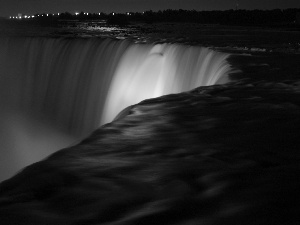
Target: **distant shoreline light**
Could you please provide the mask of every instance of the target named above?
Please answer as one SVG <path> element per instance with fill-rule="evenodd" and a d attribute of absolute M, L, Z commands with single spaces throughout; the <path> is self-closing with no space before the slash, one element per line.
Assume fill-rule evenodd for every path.
<path fill-rule="evenodd" d="M 38 13 L 34 15 L 29 16 L 27 15 L 22 15 L 22 13 L 20 13 L 16 16 L 8 16 L 9 19 L 24 19 L 40 17 L 47 16 L 47 17 L 51 16 L 55 17 L 56 16 L 60 16 L 65 13 L 44 13 L 38 14 Z M 95 13 L 83 12 L 75 12 L 73 15 L 77 16 L 81 14 L 88 16 L 91 16 L 96 15 L 101 16 L 102 14 L 102 12 Z M 113 12 L 111 12 L 106 15 L 117 15 L 117 13 Z M 129 16 L 133 15 L 129 12 L 125 12 L 124 14 L 128 16 Z M 143 11 L 142 13 L 144 13 Z M 105 16 L 105 13 L 104 14 Z"/>

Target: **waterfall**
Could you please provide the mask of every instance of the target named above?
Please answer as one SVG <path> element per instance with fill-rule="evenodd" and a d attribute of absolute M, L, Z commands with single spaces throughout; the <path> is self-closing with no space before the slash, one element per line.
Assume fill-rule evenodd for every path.
<path fill-rule="evenodd" d="M 116 70 L 107 96 L 102 118 L 102 124 L 112 120 L 116 114 L 129 105 L 135 104 L 143 100 L 168 94 L 177 93 L 190 90 L 197 87 L 218 84 L 227 82 L 227 75 L 232 70 L 226 59 L 229 55 L 211 50 L 207 48 L 169 44 L 159 44 L 155 45 L 133 45 L 129 46 L 120 61 Z"/>
<path fill-rule="evenodd" d="M 199 86 L 210 85 L 227 82 L 227 76 L 231 71 L 231 66 L 227 63 L 228 54 L 217 52 L 207 48 L 174 44 L 134 44 L 126 40 L 119 41 L 110 39 L 96 39 L 37 38 L 16 38 L 0 38 L 0 112 L 2 124 L 15 132 L 10 136 L 24 140 L 21 134 L 16 136 L 16 132 L 20 132 L 20 126 L 17 121 L 22 121 L 22 128 L 26 134 L 30 133 L 23 127 L 28 127 L 28 122 L 33 130 L 43 130 L 41 127 L 51 127 L 44 130 L 46 137 L 47 129 L 52 131 L 58 127 L 65 131 L 67 135 L 83 137 L 101 125 L 111 121 L 123 108 L 149 98 L 157 97 L 162 95 L 187 91 Z M 9 138 L 3 138 L 6 128 L 2 126 L 1 136 L 7 143 Z M 25 141 L 21 146 L 29 145 Z M 31 141 L 36 138 L 26 138 Z M 14 138 L 13 143 L 19 143 Z M 57 148 L 62 146 L 53 146 Z"/>
<path fill-rule="evenodd" d="M 205 48 L 171 44 L 132 44 L 127 41 L 118 41 L 107 39 L 62 39 L 40 38 L 9 38 L 1 40 L 0 47 L 1 96 L 7 98 L 8 92 L 14 92 L 9 98 L 9 104 L 20 107 L 24 110 L 28 110 L 48 115 L 57 122 L 63 124 L 72 132 L 86 133 L 96 128 L 101 124 L 109 122 L 124 108 L 131 104 L 135 104 L 145 99 L 172 93 L 176 93 L 189 90 L 199 86 L 212 85 L 221 82 L 226 82 L 226 75 L 230 72 L 231 68 L 227 61 L 228 54 L 221 53 Z"/>
<path fill-rule="evenodd" d="M 128 42 L 122 42 L 112 41 L 108 39 L 100 41 L 96 39 L 85 40 L 81 39 L 59 39 L 37 38 L 17 38 L 2 40 L 0 45 L 0 66 L 1 76 L 0 81 L 6 92 L 14 92 L 13 96 L 9 96 L 10 100 L 9 104 L 14 106 L 21 107 L 22 110 L 44 114 L 48 116 L 57 123 L 64 126 L 72 133 L 76 133 L 85 134 L 98 127 L 101 119 L 102 110 L 110 83 L 119 61 L 129 44 Z"/>

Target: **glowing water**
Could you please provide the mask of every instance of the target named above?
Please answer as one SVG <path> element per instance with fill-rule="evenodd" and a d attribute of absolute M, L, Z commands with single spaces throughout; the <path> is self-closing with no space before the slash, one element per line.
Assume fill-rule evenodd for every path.
<path fill-rule="evenodd" d="M 112 120 L 116 114 L 129 105 L 135 104 L 143 100 L 173 93 L 178 93 L 183 91 L 187 91 L 200 86 L 204 86 L 227 82 L 227 75 L 232 69 L 226 60 L 229 55 L 213 51 L 207 48 L 183 46 L 181 45 L 160 44 L 158 45 L 132 45 L 126 51 L 120 62 L 114 75 L 106 101 L 102 118 L 102 124 Z"/>
<path fill-rule="evenodd" d="M 21 147 L 23 152 L 31 151 L 25 158 L 39 159 L 54 151 L 71 143 L 79 137 L 85 136 L 101 124 L 109 122 L 124 108 L 145 99 L 171 93 L 176 93 L 189 90 L 198 86 L 225 82 L 231 68 L 227 61 L 228 54 L 219 53 L 206 48 L 194 47 L 172 44 L 135 45 L 127 41 L 120 41 L 96 39 L 62 39 L 40 38 L 2 38 L 0 42 L 0 112 L 2 125 L 0 134 L 1 148 L 1 157 L 6 151 L 6 158 L 10 151 L 18 152 Z M 42 146 L 49 146 L 49 151 L 43 155 L 34 158 L 36 147 L 41 150 Z M 20 168 L 28 164 L 28 160 L 22 163 L 18 162 L 16 167 Z M 34 146 L 34 139 L 44 140 Z M 8 137 L 7 129 L 11 132 Z M 37 134 L 29 137 L 28 134 Z M 56 130 L 56 135 L 51 134 Z M 62 136 L 67 136 L 63 141 Z"/>

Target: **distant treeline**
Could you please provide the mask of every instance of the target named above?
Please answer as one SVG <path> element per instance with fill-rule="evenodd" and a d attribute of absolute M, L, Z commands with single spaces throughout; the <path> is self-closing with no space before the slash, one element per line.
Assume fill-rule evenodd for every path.
<path fill-rule="evenodd" d="M 70 19 L 74 19 L 74 18 L 82 20 L 91 19 L 108 19 L 108 22 L 125 24 L 134 21 L 138 21 L 150 23 L 161 22 L 188 22 L 204 24 L 218 24 L 241 25 L 261 25 L 284 24 L 300 23 L 300 9 L 287 9 L 283 10 L 279 9 L 269 10 L 237 10 L 215 11 L 207 11 L 185 10 L 170 10 L 172 9 L 154 12 L 150 10 L 142 13 L 136 12 L 130 12 L 123 14 L 112 14 L 114 13 L 107 14 L 103 13 L 86 15 L 83 12 L 76 16 L 69 13 L 64 13 L 60 15 L 60 18 Z"/>
<path fill-rule="evenodd" d="M 56 15 L 49 14 L 49 17 L 44 14 L 39 14 L 39 17 L 35 16 L 34 20 L 48 20 L 53 22 L 59 20 L 78 20 L 80 21 L 106 19 L 108 23 L 121 25 L 125 25 L 131 22 L 144 22 L 148 23 L 167 22 L 186 22 L 204 24 L 214 24 L 237 25 L 253 25 L 257 26 L 264 25 L 285 25 L 300 24 L 300 9 L 294 8 L 281 10 L 282 9 L 266 10 L 237 10 L 215 11 L 178 10 L 173 10 L 169 9 L 155 12 L 151 11 L 146 11 L 142 13 L 138 12 L 118 13 L 86 13 L 82 12 L 75 15 L 67 12 Z"/>
<path fill-rule="evenodd" d="M 253 25 L 281 23 L 293 23 L 297 21 L 297 17 L 300 13 L 300 9 L 288 9 L 284 10 L 277 9 L 273 10 L 238 10 L 216 11 L 209 11 L 169 10 L 154 12 L 149 11 L 144 13 L 143 20 L 151 22 L 192 22 L 206 24 L 234 24 Z"/>

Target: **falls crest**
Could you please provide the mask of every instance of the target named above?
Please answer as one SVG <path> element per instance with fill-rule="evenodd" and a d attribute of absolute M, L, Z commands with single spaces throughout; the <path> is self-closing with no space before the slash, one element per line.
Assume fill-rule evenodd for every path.
<path fill-rule="evenodd" d="M 70 132 L 85 135 L 104 123 L 110 122 L 122 109 L 145 99 L 172 93 L 176 93 L 189 90 L 199 86 L 208 85 L 225 82 L 231 67 L 226 60 L 229 55 L 211 50 L 207 48 L 195 47 L 173 44 L 133 44 L 128 41 L 118 41 L 107 39 L 62 39 L 40 38 L 3 38 L 0 44 L 1 97 L 0 103 L 17 107 L 27 111 L 40 113 L 47 116 L 56 122 L 66 127 Z"/>
<path fill-rule="evenodd" d="M 40 160 L 52 153 L 77 141 L 91 132 L 102 124 L 109 122 L 124 108 L 143 100 L 167 94 L 187 91 L 198 86 L 226 82 L 227 74 L 231 72 L 231 68 L 226 59 L 229 55 L 216 52 L 206 48 L 195 47 L 173 44 L 133 44 L 128 41 L 119 41 L 107 39 L 17 38 L 0 38 L 0 141 L 1 145 L 0 154 L 0 181 L 8 178 L 25 166 Z"/>
<path fill-rule="evenodd" d="M 169 44 L 161 44 L 157 45 L 135 45 L 129 46 L 120 61 L 114 75 L 106 101 L 102 118 L 102 123 L 110 121 L 115 117 L 115 112 L 119 112 L 126 107 L 130 105 L 135 104 L 143 100 L 173 93 L 177 93 L 190 90 L 197 87 L 211 85 L 219 83 L 224 83 L 228 81 L 228 75 L 231 71 L 231 66 L 227 63 L 228 54 L 220 53 L 206 48 Z"/>

